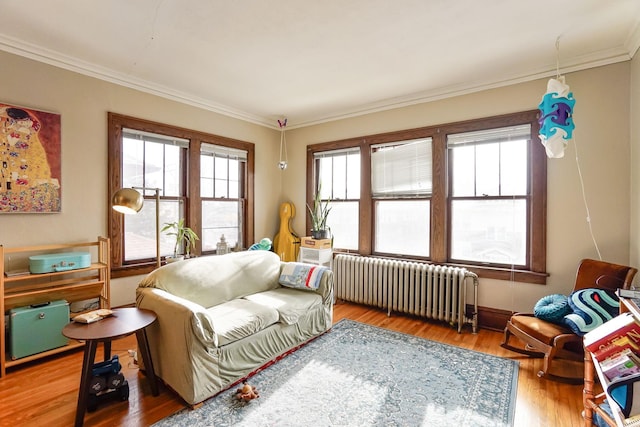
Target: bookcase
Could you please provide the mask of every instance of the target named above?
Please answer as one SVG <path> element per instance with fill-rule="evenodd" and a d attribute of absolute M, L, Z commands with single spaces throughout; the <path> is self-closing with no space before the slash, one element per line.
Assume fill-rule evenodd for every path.
<path fill-rule="evenodd" d="M 8 356 L 7 337 L 8 315 L 11 309 L 58 300 L 65 300 L 69 303 L 97 299 L 101 308 L 110 308 L 110 244 L 108 238 L 98 237 L 96 241 L 80 243 L 56 244 L 6 248 L 0 244 L 0 315 L 0 377 L 5 376 L 7 368 L 82 346 L 84 343 L 72 340 L 67 345 L 14 360 Z M 80 250 L 91 253 L 91 262 L 88 267 L 40 274 L 32 274 L 28 272 L 28 258 L 33 255 L 61 252 L 72 252 Z"/>
<path fill-rule="evenodd" d="M 611 427 L 619 427 L 640 426 L 640 418 L 634 414 L 629 418 L 625 418 L 617 406 L 608 398 L 613 415 L 611 418 L 600 406 L 607 397 L 606 389 L 610 382 L 603 373 L 598 362 L 589 351 L 585 347 L 584 380 L 583 400 L 584 408 L 584 419 L 586 427 L 591 427 L 594 413 L 597 412 Z M 620 298 L 620 309 L 621 313 L 630 312 L 636 319 L 640 321 L 640 309 L 634 299 Z M 596 378 L 600 382 L 596 390 Z"/>

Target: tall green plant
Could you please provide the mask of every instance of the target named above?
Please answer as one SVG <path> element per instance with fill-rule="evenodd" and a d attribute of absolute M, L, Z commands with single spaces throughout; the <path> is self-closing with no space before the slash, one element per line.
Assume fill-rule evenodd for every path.
<path fill-rule="evenodd" d="M 320 194 L 320 187 L 314 197 L 314 203 L 312 209 L 307 203 L 307 208 L 309 212 L 312 224 L 312 231 L 328 230 L 327 220 L 331 207 L 329 207 L 329 200 L 325 200 L 323 204 Z"/>
<path fill-rule="evenodd" d="M 184 218 L 172 223 L 165 223 L 165 224 L 161 231 L 170 236 L 175 236 L 175 243 L 173 256 L 178 257 L 178 250 L 180 247 L 184 247 L 185 255 L 188 259 L 192 248 L 195 249 L 196 241 L 200 239 L 195 232 L 190 228 L 184 225 Z"/>

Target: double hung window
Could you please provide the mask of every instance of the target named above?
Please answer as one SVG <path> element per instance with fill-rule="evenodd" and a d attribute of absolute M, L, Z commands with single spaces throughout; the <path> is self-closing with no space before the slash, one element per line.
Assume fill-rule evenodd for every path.
<path fill-rule="evenodd" d="M 374 220 L 374 252 L 379 253 L 425 257 L 429 257 L 430 227 L 430 198 L 432 191 L 432 168 L 431 137 L 412 140 L 371 145 L 371 191 L 374 208 L 373 216 Z"/>
<path fill-rule="evenodd" d="M 331 209 L 327 223 L 334 238 L 334 246 L 349 250 L 358 248 L 359 215 L 360 201 L 360 150 L 357 146 L 345 149 L 326 151 L 318 154 L 314 157 L 317 175 L 315 191 L 320 191 L 320 197 L 323 202 L 330 200 Z"/>
<path fill-rule="evenodd" d="M 508 266 L 515 265 L 526 266 L 528 247 L 527 214 L 530 201 L 528 176 L 529 164 L 528 159 L 531 125 L 516 126 L 447 135 L 451 176 L 449 200 L 450 204 L 450 259 L 454 261 L 484 263 Z"/>
<path fill-rule="evenodd" d="M 160 196 L 160 224 L 175 222 L 184 216 L 185 208 L 186 192 L 184 167 L 188 148 L 188 140 L 172 138 L 157 134 L 124 128 L 122 140 L 122 187 L 148 188 L 151 190 L 139 190 L 144 197 L 143 209 L 136 215 L 125 215 L 123 219 L 124 223 L 124 262 L 153 259 L 156 255 L 155 191 L 150 189 L 158 188 Z M 170 236 L 161 233 L 160 242 L 161 256 L 172 255 L 174 243 Z"/>
<path fill-rule="evenodd" d="M 206 143 L 202 143 L 200 156 L 201 168 L 201 182 L 200 189 L 202 204 L 202 245 L 203 251 L 212 251 L 216 249 L 216 245 L 224 235 L 229 246 L 235 247 L 238 242 L 242 242 L 243 216 L 245 202 L 243 181 L 246 173 L 247 151 Z"/>

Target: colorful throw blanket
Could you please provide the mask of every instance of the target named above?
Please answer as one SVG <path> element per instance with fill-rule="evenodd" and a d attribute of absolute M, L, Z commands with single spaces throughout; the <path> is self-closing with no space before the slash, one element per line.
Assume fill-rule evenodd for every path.
<path fill-rule="evenodd" d="M 282 286 L 300 289 L 305 289 L 314 290 L 318 289 L 323 274 L 327 267 L 302 263 L 292 262 L 288 262 L 283 266 L 279 280 L 279 282 Z"/>

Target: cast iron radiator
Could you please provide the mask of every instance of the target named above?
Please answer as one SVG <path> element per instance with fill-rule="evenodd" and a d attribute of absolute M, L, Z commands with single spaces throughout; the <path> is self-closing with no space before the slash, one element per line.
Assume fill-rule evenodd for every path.
<path fill-rule="evenodd" d="M 460 333 L 464 324 L 471 323 L 473 333 L 477 332 L 477 296 L 478 278 L 476 274 L 464 268 L 437 265 L 382 258 L 338 254 L 335 258 L 333 264 L 336 298 L 386 309 L 389 316 L 393 312 L 410 314 L 456 324 Z M 469 318 L 466 314 L 467 286 L 469 281 L 473 283 L 473 312 Z"/>

